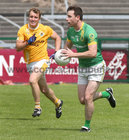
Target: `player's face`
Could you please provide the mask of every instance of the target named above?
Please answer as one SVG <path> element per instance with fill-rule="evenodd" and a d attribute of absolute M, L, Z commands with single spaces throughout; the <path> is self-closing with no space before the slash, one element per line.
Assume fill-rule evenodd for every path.
<path fill-rule="evenodd" d="M 78 18 L 74 15 L 74 11 L 72 10 L 67 12 L 67 16 L 66 21 L 68 22 L 68 26 L 71 27 L 76 27 L 78 22 Z"/>
<path fill-rule="evenodd" d="M 37 27 L 38 24 L 40 19 L 39 16 L 39 14 L 37 13 L 33 13 L 35 12 L 31 11 L 29 17 L 29 24 L 31 28 L 33 28 Z"/>

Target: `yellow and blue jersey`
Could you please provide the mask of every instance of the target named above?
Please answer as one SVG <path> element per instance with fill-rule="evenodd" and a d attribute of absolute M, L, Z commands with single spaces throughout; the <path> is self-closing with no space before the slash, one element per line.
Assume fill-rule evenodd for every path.
<path fill-rule="evenodd" d="M 30 45 L 29 45 L 23 50 L 24 54 L 24 58 L 26 62 L 26 63 L 30 64 L 28 63 L 39 61 L 43 59 L 49 59 L 47 49 L 47 40 L 53 33 L 53 31 L 51 27 L 43 25 L 44 24 L 38 24 L 38 27 L 34 29 L 29 28 L 28 24 L 26 24 L 20 28 L 17 35 L 17 40 L 21 40 L 24 41 L 29 40 L 29 38 L 35 34 L 36 38 L 36 40 Z"/>

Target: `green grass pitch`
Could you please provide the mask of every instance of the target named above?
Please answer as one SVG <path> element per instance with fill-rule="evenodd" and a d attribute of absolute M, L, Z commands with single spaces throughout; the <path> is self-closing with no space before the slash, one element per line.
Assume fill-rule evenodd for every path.
<path fill-rule="evenodd" d="M 113 110 L 106 99 L 100 99 L 95 102 L 95 109 L 91 123 L 91 129 L 92 129 L 90 133 L 84 133 L 80 132 L 80 128 L 84 123 L 84 107 L 79 102 L 77 92 L 77 85 L 75 84 L 49 85 L 55 92 L 56 96 L 64 101 L 62 118 L 56 120 L 55 113 L 55 108 L 54 104 L 47 99 L 44 95 L 41 95 L 41 104 L 43 111 L 40 117 L 34 118 L 31 116 L 33 111 L 34 103 L 30 87 L 26 85 L 0 86 L 0 140 L 68 140 L 85 140 L 83 139 L 92 140 L 129 140 L 129 84 L 111 83 L 102 83 L 98 91 L 102 91 L 111 86 L 114 90 L 114 94 L 117 102 L 117 107 Z"/>

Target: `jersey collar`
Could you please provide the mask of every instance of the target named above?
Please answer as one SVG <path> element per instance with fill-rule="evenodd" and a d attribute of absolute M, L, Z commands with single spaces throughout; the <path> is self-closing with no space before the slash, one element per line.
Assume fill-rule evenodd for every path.
<path fill-rule="evenodd" d="M 30 27 L 29 23 L 28 26 L 31 30 L 35 30 L 39 27 L 39 23 L 35 28 Z"/>
<path fill-rule="evenodd" d="M 84 22 L 82 22 L 82 26 L 81 26 L 80 30 L 83 28 Z"/>
<path fill-rule="evenodd" d="M 81 28 L 78 30 L 74 30 L 77 32 L 78 32 L 83 28 L 84 22 L 82 22 Z"/>

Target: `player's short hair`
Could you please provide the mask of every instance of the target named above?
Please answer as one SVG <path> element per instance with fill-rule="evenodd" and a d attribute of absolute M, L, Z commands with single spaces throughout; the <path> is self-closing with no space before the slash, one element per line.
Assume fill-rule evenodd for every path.
<path fill-rule="evenodd" d="M 80 16 L 80 20 L 83 20 L 83 12 L 81 8 L 77 6 L 70 6 L 69 8 L 68 6 L 67 12 L 73 10 L 74 12 L 75 17 L 76 16 Z"/>
<path fill-rule="evenodd" d="M 37 14 L 39 14 L 39 19 L 41 17 L 41 13 L 39 9 L 35 8 L 31 8 L 28 13 L 30 15 L 31 10 L 32 11 Z"/>

